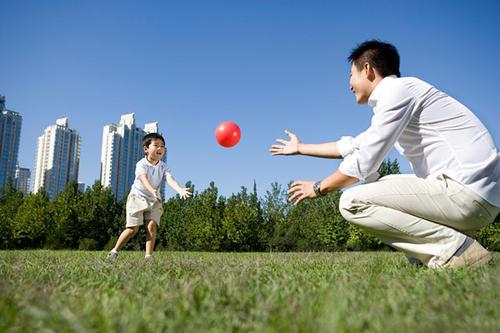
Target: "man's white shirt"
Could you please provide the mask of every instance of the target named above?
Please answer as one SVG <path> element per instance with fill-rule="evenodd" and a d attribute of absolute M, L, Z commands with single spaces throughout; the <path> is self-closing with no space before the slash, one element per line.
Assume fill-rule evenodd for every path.
<path fill-rule="evenodd" d="M 160 161 L 155 165 L 151 164 L 145 157 L 137 162 L 135 172 L 135 179 L 131 191 L 135 194 L 140 195 L 147 198 L 151 200 L 157 200 L 149 192 L 145 187 L 142 182 L 139 178 L 140 175 L 145 174 L 154 189 L 158 190 L 164 178 L 171 174 L 171 170 L 164 161 Z"/>
<path fill-rule="evenodd" d="M 500 155 L 488 130 L 469 109 L 454 99 L 425 82 L 413 77 L 398 78 L 394 76 L 387 76 L 379 83 L 367 101 L 374 111 L 370 127 L 356 137 L 342 137 L 337 143 L 340 152 L 344 159 L 339 167 L 340 172 L 364 181 L 370 179 L 393 146 L 408 160 L 417 177 L 423 178 L 436 177 L 443 174 L 463 184 L 495 206 L 500 207 Z"/>

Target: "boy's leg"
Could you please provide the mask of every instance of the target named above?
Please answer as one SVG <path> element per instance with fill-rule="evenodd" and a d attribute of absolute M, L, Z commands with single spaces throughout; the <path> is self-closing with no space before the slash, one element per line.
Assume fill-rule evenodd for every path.
<path fill-rule="evenodd" d="M 345 191 L 340 200 L 340 212 L 348 221 L 359 226 L 393 247 L 404 252 L 408 255 L 416 258 L 430 267 L 440 267 L 448 261 L 466 240 L 466 235 L 456 230 L 465 231 L 476 230 L 492 222 L 500 209 L 490 205 L 477 195 L 462 185 L 444 176 L 428 180 L 418 178 L 412 175 L 391 175 L 373 183 L 354 187 Z"/>
<path fill-rule="evenodd" d="M 151 256 L 154 249 L 155 242 L 157 230 L 157 225 L 155 221 L 154 220 L 150 220 L 147 225 L 146 230 L 146 256 Z"/>
<path fill-rule="evenodd" d="M 139 228 L 143 223 L 144 215 L 143 211 L 147 208 L 147 202 L 142 198 L 132 193 L 129 193 L 126 204 L 126 229 L 122 232 L 117 241 L 114 248 L 111 251 L 108 257 L 115 257 L 120 249 L 138 232 Z"/>
<path fill-rule="evenodd" d="M 163 204 L 157 201 L 153 203 L 153 204 L 149 210 L 144 212 L 144 221 L 148 221 L 146 224 L 146 260 L 150 260 L 152 257 L 152 253 L 154 249 L 157 231 L 161 218 L 163 211 Z"/>
<path fill-rule="evenodd" d="M 122 232 L 117 241 L 113 249 L 113 251 L 117 252 L 137 233 L 139 229 L 139 225 L 136 226 L 128 227 Z"/>

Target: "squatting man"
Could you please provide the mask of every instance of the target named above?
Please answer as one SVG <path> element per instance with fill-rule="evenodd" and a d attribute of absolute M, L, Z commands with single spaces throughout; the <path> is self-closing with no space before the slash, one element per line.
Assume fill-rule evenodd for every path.
<path fill-rule="evenodd" d="M 500 211 L 500 155 L 491 135 L 481 122 L 466 106 L 429 84 L 415 77 L 401 77 L 399 68 L 400 58 L 397 50 L 393 45 L 376 40 L 370 40 L 358 45 L 347 58 L 351 64 L 349 84 L 358 104 L 367 104 L 374 109 L 369 129 L 354 137 L 344 136 L 337 141 L 319 144 L 303 144 L 294 133 L 285 130 L 288 140 L 280 139 L 270 149 L 272 155 L 303 155 L 327 158 L 343 158 L 338 170 L 321 181 L 294 181 L 289 190 L 289 200 L 297 205 L 306 199 L 313 199 L 361 181 L 362 185 L 351 187 L 343 192 L 339 204 L 340 211 L 344 218 L 411 258 L 431 268 L 456 267 L 474 267 L 486 264 L 492 259 L 492 255 L 469 235 L 493 222 Z M 393 146 L 408 160 L 415 174 L 389 175 L 375 181 L 378 177 L 377 169 Z"/>

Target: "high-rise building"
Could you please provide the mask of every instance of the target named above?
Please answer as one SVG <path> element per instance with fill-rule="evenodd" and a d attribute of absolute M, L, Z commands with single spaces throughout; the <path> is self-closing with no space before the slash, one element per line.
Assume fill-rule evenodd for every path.
<path fill-rule="evenodd" d="M 26 195 L 30 192 L 30 182 L 31 174 L 30 169 L 26 168 L 22 168 L 18 165 L 16 166 L 15 179 L 14 184 L 16 189 Z"/>
<path fill-rule="evenodd" d="M 130 189 L 135 179 L 135 168 L 137 161 L 144 157 L 144 150 L 142 146 L 142 139 L 145 134 L 153 132 L 158 132 L 158 125 L 156 122 L 152 123 L 146 123 L 144 129 L 139 128 L 136 126 L 134 113 L 122 115 L 119 125 L 113 124 L 104 126 L 101 153 L 101 182 L 103 186 L 110 188 L 118 200 L 123 199 Z M 164 194 L 164 184 L 161 191 Z"/>
<path fill-rule="evenodd" d="M 5 96 L 0 96 L 0 110 L 1 114 L 0 119 L 0 188 L 3 188 L 6 184 L 9 178 L 14 182 L 16 167 L 18 159 L 18 155 L 21 129 L 22 123 L 22 118 L 19 113 L 6 109 L 5 104 Z"/>
<path fill-rule="evenodd" d="M 78 181 L 80 150 L 80 137 L 77 131 L 68 127 L 68 118 L 56 119 L 56 124 L 46 128 L 43 135 L 38 138 L 34 185 L 33 192 L 36 193 L 43 187 L 51 199 L 59 193 L 63 191 L 67 183 L 71 181 Z"/>
<path fill-rule="evenodd" d="M 149 122 L 151 123 L 146 123 L 144 127 L 144 131 L 146 134 L 151 133 L 159 133 L 158 122 Z"/>

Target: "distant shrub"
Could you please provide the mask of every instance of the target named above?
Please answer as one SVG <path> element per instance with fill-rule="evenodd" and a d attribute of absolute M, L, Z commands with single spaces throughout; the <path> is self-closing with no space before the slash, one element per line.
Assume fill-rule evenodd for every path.
<path fill-rule="evenodd" d="M 498 215 L 495 221 L 491 224 L 486 227 L 481 229 L 477 234 L 476 239 L 486 248 L 491 251 L 500 251 L 500 215 Z"/>
<path fill-rule="evenodd" d="M 80 239 L 78 249 L 81 250 L 97 250 L 97 247 L 98 243 L 96 240 L 87 238 Z"/>

